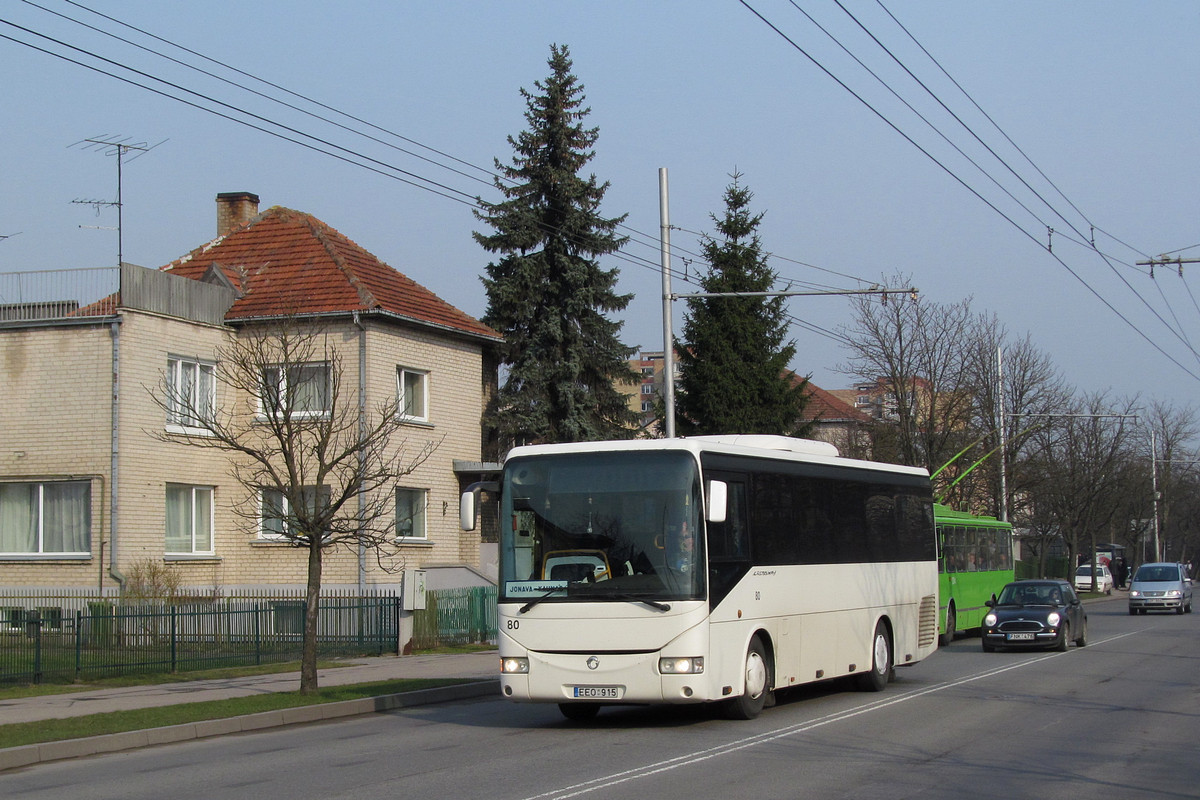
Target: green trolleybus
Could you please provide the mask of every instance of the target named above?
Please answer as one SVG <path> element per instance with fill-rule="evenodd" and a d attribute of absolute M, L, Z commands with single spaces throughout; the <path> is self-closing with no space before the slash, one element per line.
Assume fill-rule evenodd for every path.
<path fill-rule="evenodd" d="M 978 629 L 987 610 L 985 602 L 1014 579 L 1012 526 L 993 517 L 971 515 L 935 503 L 934 512 L 938 543 L 939 601 L 939 638 L 942 645 L 949 644 L 958 632 Z"/>
<path fill-rule="evenodd" d="M 499 640 L 502 694 L 513 701 L 555 703 L 569 719 L 589 719 L 605 704 L 722 703 L 730 716 L 749 720 L 771 702 L 775 690 L 849 675 L 862 689 L 880 691 L 893 678 L 894 667 L 915 664 L 937 649 L 937 564 L 930 482 L 926 470 L 840 458 L 830 444 L 773 436 L 720 436 L 516 447 L 505 460 L 499 490 Z M 478 498 L 474 490 L 464 493 L 460 510 L 464 529 L 475 527 Z"/>

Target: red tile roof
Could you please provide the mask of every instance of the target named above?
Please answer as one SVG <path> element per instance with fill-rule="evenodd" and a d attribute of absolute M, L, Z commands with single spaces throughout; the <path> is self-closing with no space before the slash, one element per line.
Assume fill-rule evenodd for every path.
<path fill-rule="evenodd" d="M 807 385 L 805 393 L 809 403 L 805 408 L 805 418 L 825 422 L 842 421 L 868 423 L 873 421 L 872 417 L 840 399 L 828 391 L 820 388 L 810 381 Z M 793 381 L 797 382 L 802 379 L 793 375 Z"/>
<path fill-rule="evenodd" d="M 382 312 L 413 321 L 479 337 L 500 340 L 500 334 L 450 304 L 386 264 L 330 226 L 308 214 L 281 207 L 272 207 L 252 218 L 246 224 L 161 268 L 173 274 L 199 280 L 215 265 L 241 294 L 225 316 L 230 321 L 282 315 L 363 312 Z"/>

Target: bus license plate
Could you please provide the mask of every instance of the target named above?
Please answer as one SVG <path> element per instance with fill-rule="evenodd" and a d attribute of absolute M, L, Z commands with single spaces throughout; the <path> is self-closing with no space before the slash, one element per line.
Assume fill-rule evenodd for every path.
<path fill-rule="evenodd" d="M 1033 641 L 1035 637 L 1033 633 L 1013 633 L 1007 634 L 1006 639 L 1009 641 Z"/>
<path fill-rule="evenodd" d="M 620 699 L 622 694 L 621 687 L 615 686 L 572 686 L 572 697 L 580 699 Z"/>

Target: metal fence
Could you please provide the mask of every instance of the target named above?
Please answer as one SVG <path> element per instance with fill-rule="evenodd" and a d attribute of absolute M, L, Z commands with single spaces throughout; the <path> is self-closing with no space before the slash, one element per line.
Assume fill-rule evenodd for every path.
<path fill-rule="evenodd" d="M 224 599 L 201 603 L 117 602 L 108 598 L 54 597 L 18 598 L 6 593 L 0 604 L 0 683 L 68 682 L 124 675 L 254 665 L 299 659 L 301 652 L 306 601 L 294 598 Z M 320 655 L 363 656 L 398 652 L 401 614 L 399 597 L 390 596 L 321 598 L 318 614 L 317 648 Z M 414 646 L 421 648 L 496 641 L 496 587 L 428 591 L 426 610 L 413 612 Z M 63 600 L 74 600 L 75 609 L 64 609 Z"/>
<path fill-rule="evenodd" d="M 498 620 L 497 598 L 498 590 L 496 585 L 458 589 L 439 590 L 426 593 L 426 610 L 414 612 L 414 628 L 413 637 L 414 647 L 422 649 L 468 644 L 496 643 Z"/>

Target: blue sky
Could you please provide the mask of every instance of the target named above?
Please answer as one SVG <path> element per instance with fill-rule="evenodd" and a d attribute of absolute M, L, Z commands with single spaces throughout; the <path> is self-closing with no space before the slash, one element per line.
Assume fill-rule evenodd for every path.
<path fill-rule="evenodd" d="M 568 44 L 600 134 L 591 170 L 611 184 L 602 212 L 627 216 L 635 240 L 609 265 L 621 269 L 620 290 L 636 295 L 624 316 L 623 341 L 649 350 L 662 347 L 661 280 L 658 270 L 658 168 L 668 168 L 676 268 L 701 248 L 693 232 L 710 231 L 731 173 L 739 170 L 764 218 L 760 235 L 781 277 L 845 289 L 902 272 L 930 299 L 947 304 L 971 296 L 976 310 L 996 313 L 1017 338 L 1028 333 L 1080 390 L 1146 395 L 1187 407 L 1200 384 L 1199 265 L 1149 272 L 1135 263 L 1167 251 L 1200 258 L 1196 195 L 1200 4 L 1185 0 L 1106 2 L 891 0 L 777 0 L 670 2 L 255 2 L 164 3 L 135 0 L 7 0 L 0 11 L 1 33 L 178 95 L 183 92 L 66 49 L 70 44 L 389 165 L 379 174 L 136 87 L 9 40 L 0 38 L 0 236 L 0 272 L 115 264 L 116 234 L 86 226 L 115 225 L 115 213 L 72 203 L 75 199 L 116 199 L 116 160 L 71 144 L 102 133 L 160 146 L 123 167 L 124 260 L 156 268 L 213 237 L 217 192 L 248 190 L 263 201 L 312 213 L 466 312 L 482 316 L 486 299 L 478 278 L 490 258 L 470 236 L 481 229 L 464 197 L 497 198 L 483 171 L 512 155 L 506 139 L 525 127 L 520 90 L 545 77 L 550 43 Z M 836 298 L 795 298 L 789 312 L 819 329 L 794 328 L 799 369 L 827 389 L 849 386 L 845 350 L 827 333 L 849 322 L 847 301 Z M 284 93 L 172 47 L 177 45 L 357 117 L 362 123 L 318 113 L 437 162 L 433 164 L 179 66 L 53 15 L 40 5 L 278 97 Z M 815 19 L 987 173 L 981 172 L 817 28 Z M 858 26 L 849 11 L 1001 158 L 994 157 Z M 403 182 L 393 167 L 440 183 L 437 193 Z M 964 96 L 887 12 L 970 94 Z M 90 12 L 99 12 L 167 41 L 153 39 Z"/>

